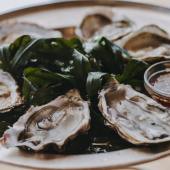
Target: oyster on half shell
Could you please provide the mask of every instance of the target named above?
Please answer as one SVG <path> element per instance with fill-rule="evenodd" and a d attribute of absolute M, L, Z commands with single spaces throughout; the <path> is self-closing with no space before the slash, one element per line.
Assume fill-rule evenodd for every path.
<path fill-rule="evenodd" d="M 134 90 L 131 86 L 127 85 L 119 84 L 113 81 L 109 84 L 100 92 L 99 97 L 99 102 L 98 107 L 105 119 L 106 125 L 113 129 L 117 131 L 120 136 L 129 142 L 137 145 L 142 144 L 148 144 L 159 143 L 163 142 L 170 141 L 170 110 L 163 106 L 158 103 L 149 97 Z"/>
<path fill-rule="evenodd" d="M 159 26 L 155 25 L 146 25 L 140 29 L 131 33 L 120 40 L 116 42 L 117 44 L 128 51 L 134 59 L 142 60 L 148 62 L 152 63 L 165 59 L 170 59 L 170 38 L 167 32 L 160 28 Z"/>
<path fill-rule="evenodd" d="M 94 12 L 90 13 L 84 17 L 79 27 L 79 28 L 76 29 L 76 34 L 84 39 L 87 39 L 92 37 L 95 33 L 97 31 L 101 28 L 112 23 L 113 12 L 112 11 L 110 8 L 98 8 L 94 10 L 92 11 Z"/>
<path fill-rule="evenodd" d="M 83 133 L 88 131 L 90 127 L 90 113 L 88 103 L 81 98 L 79 92 L 73 89 L 64 95 L 58 97 L 52 101 L 44 105 L 40 106 L 32 107 L 22 116 L 19 119 L 13 126 L 5 132 L 3 138 L 4 142 L 4 146 L 9 147 L 16 146 L 20 147 L 29 148 L 35 152 L 44 150 L 52 146 L 53 150 L 60 152 L 64 150 L 64 145 L 70 140 L 74 139 L 79 133 Z"/>
<path fill-rule="evenodd" d="M 112 41 L 118 40 L 128 34 L 134 30 L 135 25 L 132 21 L 125 17 L 121 15 L 114 13 L 111 8 L 107 7 L 103 7 L 105 8 L 98 8 L 94 9 L 92 13 L 90 13 L 84 17 L 80 25 L 76 30 L 76 34 L 83 39 L 95 38 L 97 36 L 103 36 L 107 38 Z"/>
<path fill-rule="evenodd" d="M 11 110 L 15 107 L 21 104 L 22 104 L 22 99 L 18 90 L 18 85 L 17 85 L 15 80 L 13 78 L 8 72 L 4 72 L 4 71 L 0 69 L 0 112 L 2 113 L 7 112 Z"/>

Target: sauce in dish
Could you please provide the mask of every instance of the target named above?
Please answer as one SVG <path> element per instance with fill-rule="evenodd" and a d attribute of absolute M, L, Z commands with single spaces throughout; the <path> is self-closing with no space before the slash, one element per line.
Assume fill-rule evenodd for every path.
<path fill-rule="evenodd" d="M 161 103 L 165 106 L 170 107 L 170 61 L 161 61 L 163 62 L 159 62 L 151 66 L 146 70 L 144 75 L 145 87 L 148 92 L 152 97 L 153 98 Z"/>
<path fill-rule="evenodd" d="M 157 73 L 150 78 L 150 82 L 154 87 L 155 88 L 159 90 L 164 93 L 170 94 L 170 71 L 166 72 L 161 72 Z"/>

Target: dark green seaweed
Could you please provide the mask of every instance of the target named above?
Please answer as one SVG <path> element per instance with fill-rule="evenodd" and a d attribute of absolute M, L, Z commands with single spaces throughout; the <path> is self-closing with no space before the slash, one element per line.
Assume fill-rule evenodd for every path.
<path fill-rule="evenodd" d="M 104 37 L 103 37 L 83 43 L 77 38 L 66 40 L 62 38 L 43 38 L 37 39 L 27 35 L 23 35 L 10 44 L 5 46 L 0 46 L 0 68 L 10 73 L 14 77 L 18 84 L 22 95 L 24 98 L 24 104 L 18 108 L 14 108 L 12 111 L 5 113 L 0 113 L 0 135 L 2 135 L 3 131 L 10 126 L 32 105 L 42 105 L 63 94 L 72 88 L 76 88 L 80 91 L 81 95 L 84 99 L 89 100 L 91 113 L 91 128 L 88 133 L 77 138 L 73 142 L 69 142 L 68 146 L 64 149 L 66 153 L 78 153 L 105 152 L 131 147 L 131 145 L 118 137 L 118 135 L 104 125 L 104 120 L 97 107 L 98 99 L 98 93 L 102 88 L 110 79 L 115 78 L 121 83 L 130 84 L 135 87 L 138 86 L 143 87 L 143 74 L 148 66 L 146 63 L 132 59 L 128 52 L 113 43 Z"/>

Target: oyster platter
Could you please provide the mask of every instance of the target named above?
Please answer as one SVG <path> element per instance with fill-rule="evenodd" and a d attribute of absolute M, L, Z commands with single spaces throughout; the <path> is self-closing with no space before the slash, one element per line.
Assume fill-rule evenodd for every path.
<path fill-rule="evenodd" d="M 137 164 L 157 159 L 170 154 L 170 100 L 157 99 L 148 90 L 144 81 L 144 76 L 150 67 L 158 63 L 170 62 L 170 9 L 149 5 L 130 2 L 114 1 L 103 2 L 99 1 L 92 3 L 88 1 L 66 1 L 50 4 L 46 4 L 14 11 L 0 16 L 0 89 L 0 162 L 25 167 L 53 169 L 78 169 L 116 167 L 120 167 Z"/>

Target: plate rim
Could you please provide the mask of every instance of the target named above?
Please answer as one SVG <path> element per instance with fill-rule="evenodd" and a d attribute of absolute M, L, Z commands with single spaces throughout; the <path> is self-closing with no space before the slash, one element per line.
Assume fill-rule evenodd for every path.
<path fill-rule="evenodd" d="M 39 10 L 48 9 L 65 7 L 78 6 L 100 6 L 125 7 L 123 6 L 128 7 L 141 8 L 159 12 L 163 13 L 167 13 L 170 14 L 170 8 L 152 4 L 149 3 L 135 2 L 132 0 L 105 0 L 107 1 L 101 0 L 58 0 L 54 2 L 55 1 L 51 0 L 49 2 L 33 4 L 34 5 L 24 5 L 24 6 L 12 9 L 5 12 L 0 13 L 0 22 L 4 20 L 8 19 L 12 17 L 18 16 L 21 14 L 26 13 L 24 14 L 29 13 Z"/>
<path fill-rule="evenodd" d="M 49 169 L 48 170 L 82 170 L 105 170 L 103 169 L 111 170 L 117 168 L 122 168 L 140 165 L 146 163 L 155 161 L 170 155 L 170 149 L 167 150 L 162 152 L 154 155 L 153 156 L 149 156 L 149 158 L 144 158 L 140 160 L 136 161 L 132 161 L 126 162 L 128 163 L 114 165 L 110 164 L 102 166 L 103 167 L 96 165 L 89 168 L 88 166 L 84 167 L 66 167 L 68 168 L 64 167 L 60 168 L 55 167 L 51 167 L 47 168 L 48 167 L 37 166 L 24 164 L 14 163 L 9 161 L 5 161 L 0 159 L 0 164 L 8 165 L 22 168 L 35 169 L 39 170 L 40 169 L 45 170 Z M 69 157 L 75 156 L 77 157 L 87 155 L 85 156 L 92 155 L 98 155 L 94 153 L 90 154 L 86 154 L 72 155 L 65 155 Z M 114 152 L 109 152 L 105 153 L 97 153 L 103 155 L 107 155 L 112 153 Z M 130 148 L 126 149 L 118 150 L 117 152 L 121 151 L 125 151 L 132 150 Z M 0 151 L 1 153 L 2 146 L 0 146 Z M 31 153 L 27 153 L 25 154 L 29 154 Z M 52 154 L 48 154 L 46 155 L 50 155 Z M 17 147 L 13 148 L 14 149 Z M 19 150 L 18 147 L 17 149 Z M 59 154 L 58 156 L 60 156 Z M 64 156 L 63 154 L 62 156 Z M 57 159 L 56 157 L 55 159 Z"/>

